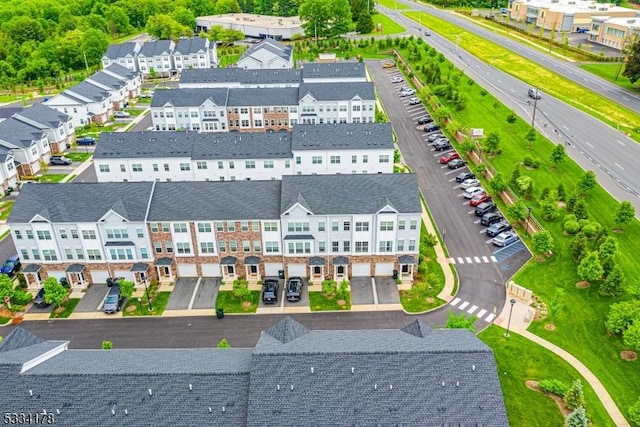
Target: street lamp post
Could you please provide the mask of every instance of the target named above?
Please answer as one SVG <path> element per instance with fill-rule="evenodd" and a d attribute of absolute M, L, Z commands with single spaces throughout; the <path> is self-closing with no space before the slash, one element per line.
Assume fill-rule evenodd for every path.
<path fill-rule="evenodd" d="M 148 304 L 149 308 L 148 306 L 149 311 L 151 311 L 153 310 L 150 299 L 148 290 L 146 278 L 143 282 L 145 287 L 145 291 L 147 298 Z"/>
<path fill-rule="evenodd" d="M 511 307 L 510 306 L 510 311 L 508 321 L 506 332 L 504 335 L 504 336 L 508 338 L 510 336 L 509 333 L 510 323 L 512 315 L 513 308 L 516 302 L 516 300 L 512 298 L 510 301 Z"/>
<path fill-rule="evenodd" d="M 527 211 L 528 211 L 526 223 L 526 234 L 529 235 L 530 221 L 531 214 L 532 210 L 532 207 L 528 206 L 527 207 Z"/>

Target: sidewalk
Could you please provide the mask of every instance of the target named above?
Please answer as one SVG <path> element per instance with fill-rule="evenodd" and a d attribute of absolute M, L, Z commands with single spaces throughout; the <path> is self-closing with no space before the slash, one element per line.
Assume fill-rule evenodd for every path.
<path fill-rule="evenodd" d="M 594 374 L 581 362 L 571 354 L 554 344 L 528 331 L 527 330 L 534 317 L 530 312 L 531 308 L 521 300 L 516 299 L 511 316 L 511 320 L 509 326 L 510 333 L 516 333 L 533 342 L 549 350 L 566 361 L 580 373 L 593 389 L 617 427 L 626 427 L 630 426 L 604 386 Z M 506 329 L 511 308 L 509 301 L 513 295 L 509 295 L 501 312 L 494 322 L 498 326 L 502 327 Z"/>

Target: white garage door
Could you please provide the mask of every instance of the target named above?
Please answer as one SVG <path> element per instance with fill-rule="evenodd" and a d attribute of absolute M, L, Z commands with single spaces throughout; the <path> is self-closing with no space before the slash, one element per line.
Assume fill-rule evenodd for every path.
<path fill-rule="evenodd" d="M 197 277 L 197 272 L 196 265 L 194 264 L 179 264 L 177 265 L 178 271 L 178 276 L 181 277 Z"/>
<path fill-rule="evenodd" d="M 265 263 L 265 275 L 268 276 L 278 276 L 280 270 L 284 269 L 283 268 L 281 263 Z"/>
<path fill-rule="evenodd" d="M 370 263 L 356 263 L 352 264 L 352 276 L 355 277 L 370 277 L 371 273 L 370 272 Z"/>
<path fill-rule="evenodd" d="M 53 277 L 59 280 L 62 278 L 66 278 L 66 273 L 63 271 L 47 271 L 49 277 Z"/>
<path fill-rule="evenodd" d="M 106 283 L 107 278 L 110 278 L 109 274 L 107 270 L 93 270 L 91 271 L 92 283 L 98 283 L 102 284 Z"/>
<path fill-rule="evenodd" d="M 116 270 L 114 271 L 115 277 L 122 277 L 126 279 L 124 280 L 132 280 L 132 274 L 130 271 L 126 270 Z"/>
<path fill-rule="evenodd" d="M 375 268 L 375 275 L 378 276 L 392 276 L 393 274 L 394 267 L 394 263 L 376 263 Z"/>
<path fill-rule="evenodd" d="M 307 272 L 307 268 L 305 264 L 289 264 L 288 267 L 288 276 L 290 277 L 295 276 L 306 277 L 307 275 L 306 270 Z"/>
<path fill-rule="evenodd" d="M 221 273 L 220 264 L 203 264 L 201 265 L 202 271 L 202 276 L 205 277 L 220 277 Z"/>

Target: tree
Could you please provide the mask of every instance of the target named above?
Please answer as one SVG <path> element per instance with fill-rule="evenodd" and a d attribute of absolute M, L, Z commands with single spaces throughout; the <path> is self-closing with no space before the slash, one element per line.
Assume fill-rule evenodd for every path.
<path fill-rule="evenodd" d="M 573 212 L 578 220 L 586 219 L 590 218 L 589 217 L 586 207 L 586 202 L 582 199 L 577 199 L 573 207 Z"/>
<path fill-rule="evenodd" d="M 89 29 L 82 34 L 81 39 L 81 47 L 83 55 L 85 57 L 88 64 L 95 64 L 99 63 L 104 53 L 107 49 L 109 44 L 108 38 L 106 34 L 96 29 Z M 84 63 L 84 58 L 83 59 L 83 65 Z"/>
<path fill-rule="evenodd" d="M 626 62 L 624 72 L 623 70 L 622 75 L 628 78 L 633 85 L 640 77 L 640 38 L 638 35 L 634 35 L 630 42 L 626 43 L 624 51 L 626 56 Z"/>
<path fill-rule="evenodd" d="M 640 350 L 640 320 L 635 320 L 623 333 L 623 341 L 626 346 L 631 348 L 635 350 Z"/>
<path fill-rule="evenodd" d="M 600 284 L 599 289 L 599 295 L 606 297 L 617 297 L 621 295 L 624 289 L 625 281 L 625 277 L 624 273 L 619 265 L 615 265 L 603 283 Z"/>
<path fill-rule="evenodd" d="M 565 189 L 563 183 L 559 184 L 556 191 L 557 193 L 558 200 L 563 201 L 565 201 L 566 195 Z"/>
<path fill-rule="evenodd" d="M 588 423 L 584 407 L 581 406 L 567 416 L 566 423 L 566 427 L 587 427 Z"/>
<path fill-rule="evenodd" d="M 14 288 L 13 283 L 11 279 L 8 275 L 4 274 L 0 274 L 0 301 L 4 301 L 6 297 L 12 298 L 14 293 Z"/>
<path fill-rule="evenodd" d="M 595 187 L 596 183 L 596 177 L 594 171 L 586 171 L 581 177 L 577 184 L 579 189 L 584 193 L 588 192 Z"/>
<path fill-rule="evenodd" d="M 510 183 L 510 184 L 512 187 L 516 187 L 518 178 L 521 176 L 520 167 L 518 163 L 511 176 Z"/>
<path fill-rule="evenodd" d="M 546 220 L 551 221 L 555 220 L 559 215 L 559 210 L 557 201 L 553 198 L 548 198 L 539 204 L 542 211 L 543 216 Z"/>
<path fill-rule="evenodd" d="M 491 132 L 485 141 L 484 147 L 486 151 L 490 154 L 494 154 L 498 152 L 500 143 L 500 138 L 499 134 L 495 132 Z"/>
<path fill-rule="evenodd" d="M 181 36 L 192 36 L 192 30 L 176 21 L 171 16 L 158 14 L 150 17 L 147 22 L 146 29 L 149 34 L 159 39 L 176 39 Z"/>
<path fill-rule="evenodd" d="M 60 284 L 57 279 L 53 277 L 48 277 L 43 283 L 43 287 L 45 291 L 44 298 L 46 303 L 50 304 L 53 303 L 56 307 L 60 307 L 62 303 L 67 297 L 69 293 L 69 289 Z"/>
<path fill-rule="evenodd" d="M 625 225 L 631 222 L 635 216 L 635 209 L 633 205 L 628 201 L 623 201 L 619 206 L 616 212 L 614 220 L 616 224 L 620 226 Z"/>
<path fill-rule="evenodd" d="M 530 199 L 533 197 L 534 186 L 534 182 L 530 177 L 526 176 L 520 176 L 516 181 L 517 187 L 519 191 L 523 193 L 525 198 Z"/>
<path fill-rule="evenodd" d="M 448 329 L 468 329 L 472 332 L 475 332 L 474 322 L 477 320 L 477 316 L 474 315 L 469 317 L 466 317 L 465 313 L 461 313 L 458 317 L 452 311 L 448 311 L 448 318 L 447 322 L 445 326 Z"/>
<path fill-rule="evenodd" d="M 557 167 L 566 160 L 566 152 L 564 146 L 560 144 L 557 144 L 552 151 L 550 158 L 551 162 L 555 164 L 556 166 Z"/>
<path fill-rule="evenodd" d="M 325 0 L 305 0 L 300 4 L 299 11 L 299 16 L 301 21 L 303 22 L 302 27 L 306 37 L 323 37 L 328 35 L 329 18 L 330 14 L 328 4 Z"/>
<path fill-rule="evenodd" d="M 631 300 L 613 304 L 610 307 L 605 325 L 608 330 L 613 333 L 621 333 L 631 326 L 634 322 L 638 323 L 640 320 L 640 300 Z"/>
<path fill-rule="evenodd" d="M 492 190 L 498 193 L 504 190 L 507 185 L 505 181 L 504 176 L 499 172 L 494 175 L 494 177 L 490 180 L 489 185 Z"/>
<path fill-rule="evenodd" d="M 577 272 L 579 277 L 583 280 L 588 281 L 594 281 L 599 280 L 602 276 L 604 272 L 599 260 L 596 252 L 592 251 L 589 251 L 580 262 L 578 266 Z"/>
<path fill-rule="evenodd" d="M 108 30 L 111 36 L 115 37 L 119 37 L 132 33 L 132 28 L 129 18 L 124 9 L 118 6 L 113 5 L 108 8 L 105 16 L 107 20 Z M 194 23 L 193 27 L 195 27 L 195 19 Z"/>
<path fill-rule="evenodd" d="M 633 423 L 637 425 L 640 425 L 640 398 L 638 398 L 638 399 L 634 405 L 629 408 L 628 412 L 629 420 Z"/>
<path fill-rule="evenodd" d="M 352 19 L 352 15 L 350 5 L 348 0 L 329 0 L 329 13 L 330 35 L 335 36 L 349 32 L 350 30 Z"/>
<path fill-rule="evenodd" d="M 520 221 L 524 220 L 528 214 L 528 207 L 521 198 L 516 203 L 512 205 L 507 208 L 510 215 Z"/>
<path fill-rule="evenodd" d="M 132 295 L 135 290 L 135 286 L 133 282 L 124 280 L 119 282 L 120 290 L 120 295 L 127 300 L 131 298 Z"/>
<path fill-rule="evenodd" d="M 513 109 L 509 114 L 506 119 L 508 124 L 511 125 L 513 125 L 517 120 L 517 118 L 513 111 Z"/>
<path fill-rule="evenodd" d="M 538 232 L 533 235 L 532 239 L 534 247 L 537 252 L 545 254 L 551 252 L 554 247 L 553 238 L 548 230 L 544 230 Z"/>
<path fill-rule="evenodd" d="M 599 254 L 600 258 L 605 258 L 609 257 L 614 256 L 617 252 L 618 247 L 616 238 L 613 236 L 608 236 L 600 245 L 598 249 Z"/>
<path fill-rule="evenodd" d="M 216 5 L 216 14 L 238 13 L 242 12 L 237 0 L 217 0 Z"/>
<path fill-rule="evenodd" d="M 371 14 L 367 11 L 362 11 L 364 12 L 359 13 L 357 18 L 356 27 L 356 31 L 361 34 L 371 33 L 374 29 L 374 25 Z"/>
<path fill-rule="evenodd" d="M 172 12 L 171 16 L 175 21 L 184 26 L 190 28 L 196 28 L 196 23 L 195 16 L 193 12 L 183 7 L 178 7 Z"/>
<path fill-rule="evenodd" d="M 567 408 L 572 409 L 576 409 L 585 406 L 583 389 L 581 381 L 577 378 L 569 389 L 564 397 L 564 401 Z"/>
<path fill-rule="evenodd" d="M 570 243 L 570 252 L 574 261 L 579 261 L 582 259 L 588 248 L 586 237 L 582 234 L 575 236 Z"/>
<path fill-rule="evenodd" d="M 216 348 L 221 349 L 230 349 L 231 347 L 227 340 L 224 338 L 217 344 Z"/>
<path fill-rule="evenodd" d="M 531 128 L 527 133 L 525 136 L 525 140 L 527 141 L 527 148 L 530 149 L 534 141 L 535 143 L 536 137 L 537 139 L 537 134 L 534 128 Z"/>
<path fill-rule="evenodd" d="M 233 295 L 237 298 L 244 298 L 244 297 L 249 295 L 251 291 L 248 288 L 248 284 L 246 279 L 244 278 L 238 278 L 233 281 L 233 287 L 232 291 Z"/>

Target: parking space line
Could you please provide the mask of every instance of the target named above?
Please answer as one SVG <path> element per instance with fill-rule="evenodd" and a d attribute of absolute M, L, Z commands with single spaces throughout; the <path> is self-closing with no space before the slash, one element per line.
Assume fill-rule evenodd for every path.
<path fill-rule="evenodd" d="M 468 314 L 473 314 L 478 308 L 478 306 L 474 305 L 468 310 L 467 311 Z"/>
<path fill-rule="evenodd" d="M 460 298 L 456 298 L 448 304 L 451 304 L 449 305 L 456 306 L 461 300 Z"/>

